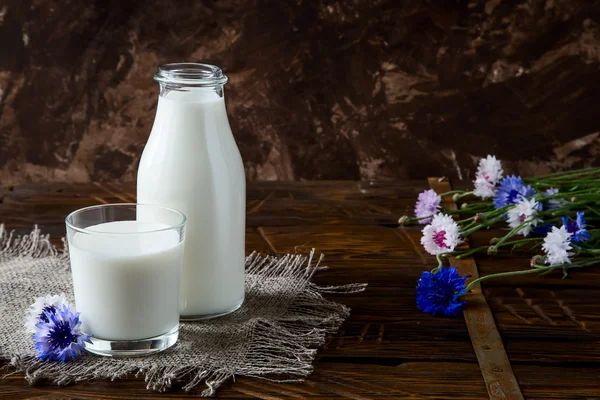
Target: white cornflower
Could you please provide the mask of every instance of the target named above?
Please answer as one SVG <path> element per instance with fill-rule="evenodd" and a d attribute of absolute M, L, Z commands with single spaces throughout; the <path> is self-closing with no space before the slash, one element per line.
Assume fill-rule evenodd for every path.
<path fill-rule="evenodd" d="M 432 220 L 431 224 L 427 225 L 422 231 L 423 235 L 421 239 L 421 243 L 427 252 L 433 255 L 453 251 L 457 245 L 461 242 L 460 237 L 459 227 L 450 215 L 440 214 L 435 215 Z"/>
<path fill-rule="evenodd" d="M 475 188 L 473 192 L 474 195 L 481 198 L 486 198 L 493 197 L 496 192 L 496 187 L 503 176 L 503 171 L 501 162 L 494 156 L 489 155 L 485 158 L 480 159 L 474 183 Z"/>
<path fill-rule="evenodd" d="M 536 217 L 539 209 L 539 203 L 533 199 L 521 198 L 515 205 L 515 206 L 507 211 L 507 220 L 508 224 L 511 228 L 515 228 L 524 223 L 528 223 L 517 232 L 521 234 L 526 237 L 538 223 L 542 222 L 542 219 Z"/>
<path fill-rule="evenodd" d="M 571 238 L 572 234 L 568 232 L 566 226 L 559 227 L 553 227 L 551 232 L 546 235 L 542 248 L 546 254 L 546 263 L 550 265 L 558 265 L 572 262 L 569 257 L 573 254 L 568 251 L 572 249 L 571 242 Z"/>
<path fill-rule="evenodd" d="M 43 316 L 43 312 L 48 311 L 55 311 L 61 305 L 66 305 L 70 307 L 63 292 L 58 295 L 48 295 L 36 298 L 34 303 L 30 305 L 25 314 L 25 327 L 27 332 L 30 333 L 35 334 L 37 331 L 36 325 Z"/>

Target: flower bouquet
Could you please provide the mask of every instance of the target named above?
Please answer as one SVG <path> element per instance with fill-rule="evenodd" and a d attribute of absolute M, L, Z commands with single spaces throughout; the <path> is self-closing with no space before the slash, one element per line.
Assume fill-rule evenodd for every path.
<path fill-rule="evenodd" d="M 462 310 L 465 303 L 464 297 L 478 282 L 506 276 L 532 274 L 544 275 L 558 270 L 567 278 L 569 270 L 600 264 L 600 168 L 589 168 L 562 172 L 526 179 L 516 176 L 505 177 L 501 162 L 491 155 L 480 160 L 472 191 L 459 190 L 438 194 L 432 189 L 419 194 L 415 209 L 415 217 L 401 217 L 399 223 L 403 225 L 414 223 L 426 224 L 422 231 L 421 243 L 427 252 L 436 256 L 439 265 L 432 270 L 423 272 L 417 284 L 417 305 L 420 310 L 435 315 L 454 315 Z M 479 253 L 495 254 L 517 249 L 524 250 L 532 254 L 522 270 L 490 274 L 471 281 L 466 285 L 467 276 L 461 276 L 455 268 L 444 266 L 449 256 L 459 259 Z M 471 248 L 457 247 L 477 231 L 504 225 L 505 235 L 493 238 L 488 245 Z M 441 205 L 442 196 L 452 195 L 455 202 L 468 200 L 456 209 L 443 209 Z"/>

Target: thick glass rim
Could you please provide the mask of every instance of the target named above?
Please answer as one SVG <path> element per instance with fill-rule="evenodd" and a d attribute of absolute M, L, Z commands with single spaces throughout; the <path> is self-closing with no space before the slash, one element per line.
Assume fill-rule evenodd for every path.
<path fill-rule="evenodd" d="M 159 67 L 158 72 L 154 74 L 154 80 L 161 83 L 185 86 L 206 87 L 212 87 L 225 84 L 229 79 L 225 76 L 221 68 L 211 64 L 199 63 L 181 62 L 179 63 L 172 63 L 164 64 Z"/>
<path fill-rule="evenodd" d="M 172 208 L 150 204 L 138 203 L 113 203 L 109 204 L 103 204 L 85 207 L 76 210 L 68 214 L 65 218 L 65 223 L 68 228 L 81 233 L 99 235 L 140 235 L 165 231 L 175 230 L 184 227 L 187 221 L 187 217 L 181 212 Z M 140 232 L 102 232 L 86 229 L 88 228 L 81 228 L 74 226 L 70 220 L 77 214 L 88 211 L 105 208 L 136 207 L 137 209 L 138 206 L 147 207 L 173 212 L 181 217 L 181 221 L 177 224 L 164 228 Z"/>

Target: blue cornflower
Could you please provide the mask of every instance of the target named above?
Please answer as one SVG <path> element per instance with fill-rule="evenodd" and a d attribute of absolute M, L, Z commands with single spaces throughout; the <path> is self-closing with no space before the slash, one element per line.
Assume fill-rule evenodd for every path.
<path fill-rule="evenodd" d="M 577 212 L 576 215 L 577 215 L 575 220 L 571 220 L 565 216 L 561 218 L 563 224 L 566 228 L 568 232 L 572 234 L 571 239 L 572 242 L 583 242 L 589 239 L 591 234 L 586 230 L 585 217 L 584 219 L 585 212 Z"/>
<path fill-rule="evenodd" d="M 74 314 L 67 305 L 60 305 L 53 311 L 44 311 L 44 315 L 36 325 L 37 331 L 34 336 L 34 345 L 39 358 L 45 361 L 55 361 L 59 360 L 63 362 L 74 359 L 81 354 L 85 342 L 91 343 L 90 336 L 82 333 L 80 329 L 81 322 L 79 319 L 79 313 Z"/>
<path fill-rule="evenodd" d="M 466 301 L 459 300 L 459 297 L 465 293 L 465 285 L 466 277 L 461 276 L 454 267 L 440 267 L 439 271 L 435 274 L 429 271 L 422 272 L 416 288 L 417 307 L 422 311 L 434 315 L 441 314 L 449 316 L 453 316 L 460 312 Z"/>
<path fill-rule="evenodd" d="M 42 312 L 39 316 L 39 321 L 42 321 L 48 324 L 49 320 L 47 316 L 46 313 L 55 314 L 57 310 L 57 309 L 55 305 L 48 305 L 43 308 Z"/>
<path fill-rule="evenodd" d="M 48 320 L 44 313 L 47 311 L 55 314 L 57 307 L 63 304 L 70 306 L 63 292 L 57 295 L 47 295 L 36 298 L 34 303 L 30 305 L 25 314 L 25 327 L 28 333 L 34 335 L 37 331 L 36 324 L 41 321 L 48 322 Z"/>
<path fill-rule="evenodd" d="M 535 195 L 535 190 L 529 185 L 525 185 L 521 177 L 518 177 L 513 175 L 504 178 L 500 183 L 494 199 L 494 205 L 496 209 L 498 209 L 508 205 L 517 203 L 521 199 L 530 197 Z"/>

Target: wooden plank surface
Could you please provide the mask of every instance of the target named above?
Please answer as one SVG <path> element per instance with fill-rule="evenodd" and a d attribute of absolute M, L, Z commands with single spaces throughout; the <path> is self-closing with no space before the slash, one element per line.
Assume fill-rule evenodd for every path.
<path fill-rule="evenodd" d="M 325 262 L 330 268 L 315 276 L 319 284 L 369 282 L 368 290 L 361 294 L 331 297 L 352 307 L 352 314 L 337 334 L 329 338 L 325 347 L 319 351 L 314 373 L 302 384 L 278 384 L 241 377 L 225 385 L 216 397 L 230 399 L 486 399 L 488 395 L 463 318 L 443 318 L 422 314 L 415 306 L 414 289 L 420 272 L 435 265 L 435 259 L 422 251 L 419 244 L 421 226 L 397 227 L 398 216 L 411 213 L 417 193 L 428 188 L 427 182 L 406 181 L 402 182 L 269 182 L 248 184 L 248 208 L 247 251 L 286 253 L 315 247 L 326 255 Z M 600 383 L 597 378 L 600 353 L 600 270 L 576 271 L 570 279 L 562 280 L 560 274 L 538 278 L 508 279 L 483 285 L 483 293 L 492 312 L 523 394 L 526 399 L 600 399 Z M 134 200 L 134 185 L 91 185 L 47 184 L 0 188 L 0 221 L 20 233 L 29 233 L 35 223 L 59 243 L 64 233 L 64 218 L 68 212 L 87 205 Z M 19 374 L 0 381 L 0 399 L 73 399 L 176 398 L 199 397 L 201 388 L 186 394 L 177 387 L 167 393 L 148 392 L 141 378 L 130 377 L 112 382 L 100 381 L 58 388 L 46 383 L 30 387 Z M 513 256 L 495 258 L 477 257 L 480 274 L 519 268 L 524 261 Z M 495 232 L 482 232 L 473 241 L 488 242 Z"/>

